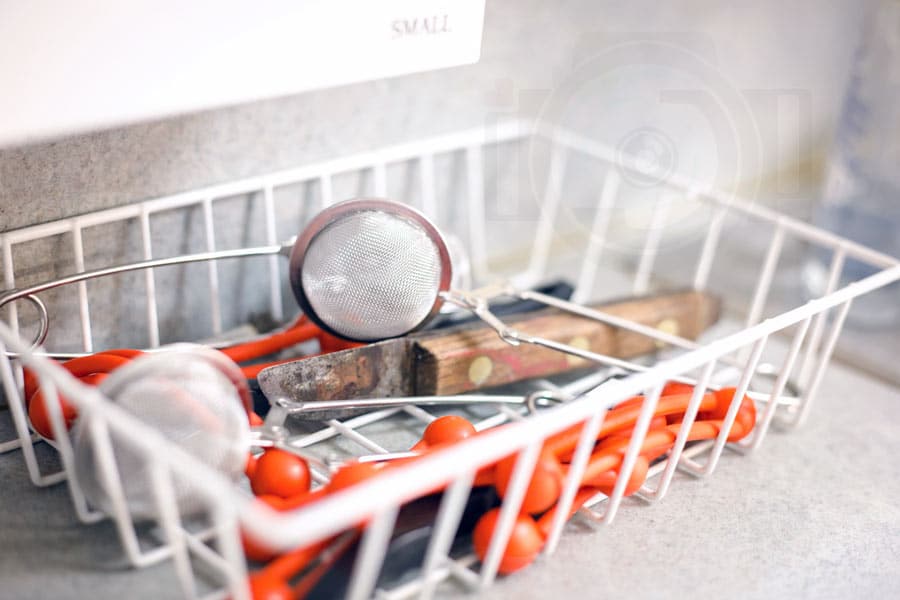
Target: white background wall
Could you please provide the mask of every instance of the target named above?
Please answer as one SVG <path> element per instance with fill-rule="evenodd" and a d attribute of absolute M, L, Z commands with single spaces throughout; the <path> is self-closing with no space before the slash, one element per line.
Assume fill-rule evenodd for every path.
<path fill-rule="evenodd" d="M 851 0 L 762 0 L 758 2 L 681 0 L 662 2 L 488 0 L 482 60 L 476 65 L 347 86 L 67 138 L 30 146 L 0 150 L 0 231 L 122 203 L 485 122 L 501 115 L 546 114 L 608 142 L 639 148 L 654 141 L 628 135 L 643 127 L 651 127 L 674 151 L 677 167 L 724 182 L 767 179 L 768 189 L 789 197 L 801 191 L 797 180 L 816 179 L 815 167 L 829 141 L 837 116 L 864 3 Z M 20 50 L 24 55 L 46 47 L 52 40 L 29 39 Z M 14 18 L 15 1 L 0 2 L 0 20 Z M 71 49 L 61 46 L 54 50 L 63 62 Z M 141 35 L 140 24 L 135 24 L 133 35 Z"/>

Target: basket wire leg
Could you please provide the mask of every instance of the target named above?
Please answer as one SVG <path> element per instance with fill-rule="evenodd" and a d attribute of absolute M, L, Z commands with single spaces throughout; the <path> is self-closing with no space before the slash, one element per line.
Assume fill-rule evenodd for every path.
<path fill-rule="evenodd" d="M 4 442 L 0 443 L 0 454 L 2 454 L 16 450 L 22 448 L 23 444 L 17 433 L 16 436 L 11 439 Z M 40 441 L 40 437 L 36 435 L 31 435 L 31 442 L 35 442 Z"/>
<path fill-rule="evenodd" d="M 619 188 L 620 177 L 615 169 L 611 169 L 605 174 L 599 201 L 596 209 L 587 247 L 582 260 L 582 264 L 576 287 L 572 296 L 573 302 L 580 304 L 584 303 L 592 296 L 596 274 L 603 249 L 610 220 L 611 211 Z"/>
<path fill-rule="evenodd" d="M 139 568 L 157 563 L 170 555 L 171 549 L 164 545 L 142 553 L 133 520 L 128 509 L 124 491 L 116 463 L 108 426 L 102 419 L 92 415 L 82 415 L 82 418 L 90 418 L 88 433 L 91 437 L 91 445 L 94 451 L 95 463 L 102 487 L 111 505 L 111 516 L 116 524 L 119 537 L 128 558 L 132 565 Z"/>
<path fill-rule="evenodd" d="M 529 483 L 543 444 L 540 440 L 530 444 L 524 448 L 517 458 L 498 517 L 496 527 L 482 564 L 480 576 L 480 588 L 485 589 L 491 585 L 496 577 L 503 553 L 510 538 Z"/>
<path fill-rule="evenodd" d="M 47 475 L 42 474 L 37 459 L 34 448 L 35 439 L 29 429 L 22 401 L 11 366 L 11 362 L 6 353 L 6 345 L 0 339 L 0 374 L 8 404 L 30 479 L 35 486 L 44 487 L 55 484 L 65 479 L 65 471 L 61 470 Z"/>
<path fill-rule="evenodd" d="M 40 388 L 45 402 L 56 447 L 63 465 L 63 471 L 67 479 L 68 489 L 79 520 L 85 523 L 92 523 L 101 520 L 106 516 L 101 512 L 90 510 L 75 472 L 74 452 L 69 432 L 64 422 L 61 407 L 61 401 L 57 387 L 53 382 L 44 378 L 40 383 Z"/>
<path fill-rule="evenodd" d="M 224 570 L 231 598 L 238 600 L 251 600 L 245 557 L 241 545 L 238 524 L 238 515 L 234 507 L 228 508 L 221 502 L 214 502 L 213 519 L 217 542 L 224 562 Z"/>
<path fill-rule="evenodd" d="M 706 288 L 716 250 L 724 222 L 727 212 L 727 206 L 723 204 L 717 204 L 710 221 L 695 273 L 693 289 L 700 291 Z"/>
<path fill-rule="evenodd" d="M 544 547 L 544 552 L 549 555 L 555 552 L 570 510 L 574 501 L 598 434 L 606 415 L 606 409 L 602 409 L 592 415 L 582 429 L 557 506 L 551 526 L 551 530 Z"/>
<path fill-rule="evenodd" d="M 12 245 L 6 236 L 0 235 L 0 245 L 3 251 L 2 257 L 5 289 L 10 290 L 15 288 L 15 278 L 12 254 Z M 11 365 L 7 366 L 13 374 L 11 387 L 7 388 L 4 382 L 4 392 L 9 404 L 14 402 L 13 398 L 21 398 L 21 393 L 11 394 L 8 389 L 17 390 L 23 390 L 23 370 L 17 362 L 17 366 L 14 370 Z M 17 434 L 15 438 L 6 442 L 0 443 L 0 454 L 32 444 L 40 439 L 37 435 L 29 435 L 27 440 L 22 438 L 17 427 Z M 7 305 L 8 319 L 6 323 L 15 337 L 19 336 L 19 325 L 17 304 L 13 302 Z M 0 352 L 5 360 L 9 360 L 2 338 L 0 336 Z M 31 470 L 29 466 L 29 473 L 31 477 Z"/>
<path fill-rule="evenodd" d="M 650 278 L 664 230 L 669 210 L 674 199 L 674 194 L 670 192 L 663 192 L 657 201 L 651 219 L 641 254 L 631 292 L 635 295 L 645 295 L 648 290 Z"/>
<path fill-rule="evenodd" d="M 467 498 L 472 488 L 475 472 L 470 472 L 455 480 L 448 488 L 444 495 L 435 521 L 434 530 L 426 552 L 421 574 L 422 587 L 419 593 L 419 598 L 429 600 L 433 595 L 438 582 L 435 572 L 436 568 L 447 560 L 453 542 L 453 538 L 463 514 Z"/>
<path fill-rule="evenodd" d="M 330 206 L 334 203 L 334 197 L 332 173 L 324 173 L 319 177 L 320 195 L 320 208 L 324 209 Z"/>
<path fill-rule="evenodd" d="M 438 214 L 435 185 L 434 158 L 432 154 L 426 153 L 418 157 L 419 167 L 419 171 L 421 202 L 421 207 L 422 211 L 427 217 L 433 221 L 437 220 Z"/>
<path fill-rule="evenodd" d="M 713 473 L 724 448 L 743 399 L 755 372 L 763 350 L 768 339 L 768 335 L 760 338 L 754 343 L 750 358 L 745 367 L 737 386 L 728 410 L 723 421 L 722 426 L 713 446 L 706 464 L 702 465 L 692 459 L 683 457 L 679 467 L 695 476 L 704 477 Z"/>
<path fill-rule="evenodd" d="M 172 550 L 172 556 L 177 577 L 183 593 L 186 598 L 193 598 L 197 595 L 194 575 L 180 521 L 175 493 L 170 474 L 159 460 L 153 460 L 149 466 L 149 473 L 156 505 L 158 517 L 166 543 Z"/>
<path fill-rule="evenodd" d="M 218 336 L 222 331 L 222 315 L 219 290 L 218 262 L 213 260 L 207 263 L 207 278 L 209 287 L 210 315 L 213 334 Z M 202 203 L 203 220 L 207 252 L 211 253 L 216 251 L 214 220 L 211 198 L 205 198 Z"/>
<path fill-rule="evenodd" d="M 191 559 L 195 558 L 214 571 L 222 574 L 225 587 L 202 597 L 219 600 L 230 597 L 228 590 L 244 589 L 248 583 L 246 579 L 246 567 L 242 553 L 238 562 L 229 562 L 219 551 L 212 548 L 207 542 L 213 543 L 217 536 L 221 536 L 221 532 L 226 530 L 220 526 L 214 525 L 200 533 L 192 533 L 183 529 L 179 532 L 191 554 Z M 200 595 L 195 595 L 191 598 L 196 598 Z"/>
<path fill-rule="evenodd" d="M 692 426 L 695 420 L 703 397 L 716 366 L 717 361 L 713 360 L 704 367 L 685 412 L 684 417 L 673 447 L 667 459 L 665 468 L 655 489 L 650 488 L 646 483 L 636 494 L 647 502 L 655 502 L 660 500 L 665 496 L 680 462 Z"/>
<path fill-rule="evenodd" d="M 808 416 L 810 408 L 821 384 L 825 371 L 835 347 L 853 299 L 849 299 L 840 305 L 836 316 L 821 353 L 811 375 L 810 384 L 803 394 L 801 404 L 795 408 L 794 416 L 780 421 L 779 425 L 789 428 L 796 428 L 803 424 Z"/>
<path fill-rule="evenodd" d="M 763 311 L 781 253 L 785 236 L 785 230 L 782 219 L 779 219 L 772 236 L 759 278 L 756 287 L 751 305 L 745 325 L 748 328 L 758 323 Z M 746 361 L 749 357 L 750 347 L 745 347 L 739 355 L 739 360 Z"/>
<path fill-rule="evenodd" d="M 160 345 L 159 319 L 154 269 L 145 269 L 145 295 L 147 302 L 147 326 L 149 347 L 155 348 Z M 152 250 L 152 238 L 150 229 L 149 212 L 146 205 L 142 203 L 140 215 L 140 232 L 142 247 L 143 259 L 148 261 L 153 259 Z"/>
<path fill-rule="evenodd" d="M 81 281 L 77 283 L 77 288 L 79 307 L 79 312 L 82 337 L 82 347 L 84 352 L 89 353 L 93 352 L 93 345 L 92 326 L 90 316 L 90 309 L 86 281 Z M 72 224 L 73 253 L 76 272 L 81 273 L 85 272 L 84 250 L 81 226 L 76 219 Z"/>
<path fill-rule="evenodd" d="M 386 166 L 384 162 L 380 161 L 372 165 L 374 195 L 377 197 L 383 198 L 388 196 L 388 192 Z"/>
<path fill-rule="evenodd" d="M 480 145 L 472 145 L 465 150 L 467 197 L 467 212 L 469 251 L 474 278 L 480 282 L 488 277 L 486 239 L 487 241 L 484 195 L 484 179 L 482 149 Z"/>
<path fill-rule="evenodd" d="M 782 394 L 792 373 L 805 337 L 809 330 L 812 319 L 812 315 L 803 320 L 794 335 L 788 354 L 775 382 L 774 386 L 761 417 L 759 418 L 751 436 L 732 445 L 737 450 L 744 453 L 748 453 L 757 450 L 761 445 L 771 424 L 779 404 L 774 400 Z"/>
<path fill-rule="evenodd" d="M 801 389 L 807 388 L 810 380 L 811 371 L 815 368 L 814 364 L 825 325 L 828 311 L 824 310 L 818 313 L 814 321 L 807 346 L 801 364 L 799 372 L 799 382 Z M 845 260 L 845 250 L 843 246 L 839 246 L 835 251 L 832 259 L 824 297 L 836 291 Z"/>
<path fill-rule="evenodd" d="M 371 522 L 366 528 L 359 546 L 359 554 L 355 561 L 349 587 L 346 598 L 350 600 L 363 600 L 371 596 L 376 584 L 398 513 L 399 507 L 393 506 L 382 510 L 375 514 Z"/>
<path fill-rule="evenodd" d="M 642 446 L 644 442 L 657 405 L 665 383 L 660 383 L 648 391 L 642 404 L 641 411 L 635 424 L 631 438 L 626 450 L 612 493 L 608 498 L 605 509 L 602 514 L 592 510 L 587 507 L 580 513 L 587 516 L 593 521 L 606 525 L 612 524 L 619 507 L 624 496 L 625 489 L 630 479 Z"/>
<path fill-rule="evenodd" d="M 270 309 L 274 320 L 280 323 L 284 318 L 284 310 L 281 292 L 281 282 L 279 256 L 273 255 L 268 258 Z M 264 210 L 266 243 L 270 245 L 278 244 L 277 234 L 273 184 L 267 183 L 263 190 L 263 204 Z"/>
<path fill-rule="evenodd" d="M 12 252 L 12 246 L 9 240 L 6 236 L 2 236 L 4 283 L 5 289 L 10 290 L 15 289 L 15 279 Z M 8 305 L 8 312 L 9 318 L 8 323 L 13 333 L 17 336 L 19 335 L 19 326 L 17 304 L 14 302 Z"/>
<path fill-rule="evenodd" d="M 550 160 L 549 171 L 543 201 L 541 205 L 539 219 L 529 266 L 527 272 L 529 281 L 537 281 L 541 279 L 545 271 L 554 234 L 554 228 L 561 199 L 563 183 L 567 160 L 567 149 L 561 145 L 554 143 Z"/>

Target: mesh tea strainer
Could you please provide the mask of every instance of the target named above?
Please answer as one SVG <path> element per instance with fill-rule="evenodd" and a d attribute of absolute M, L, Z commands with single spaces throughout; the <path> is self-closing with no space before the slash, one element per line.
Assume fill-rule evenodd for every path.
<path fill-rule="evenodd" d="M 247 385 L 236 365 L 216 351 L 201 346 L 184 344 L 168 348 L 163 352 L 143 356 L 113 372 L 100 386 L 100 390 L 117 405 L 160 433 L 171 443 L 180 447 L 233 481 L 237 481 L 243 472 L 251 442 L 248 414 L 250 400 Z M 145 458 L 116 433 L 110 432 L 112 452 L 128 510 L 136 518 L 152 517 L 157 511 L 149 465 Z M 76 476 L 88 502 L 106 512 L 110 512 L 110 495 L 99 472 L 95 450 L 96 441 L 87 422 L 79 419 L 73 431 Z M 173 482 L 176 502 L 182 514 L 191 514 L 203 508 L 194 483 L 176 477 Z"/>
<path fill-rule="evenodd" d="M 319 213 L 300 235 L 293 248 L 290 261 L 291 285 L 299 305 L 306 315 L 321 327 L 347 339 L 368 342 L 404 335 L 421 327 L 438 311 L 442 302 L 441 293 L 449 288 L 452 273 L 448 249 L 439 232 L 424 216 L 410 207 L 385 200 L 365 199 L 339 203 Z"/>

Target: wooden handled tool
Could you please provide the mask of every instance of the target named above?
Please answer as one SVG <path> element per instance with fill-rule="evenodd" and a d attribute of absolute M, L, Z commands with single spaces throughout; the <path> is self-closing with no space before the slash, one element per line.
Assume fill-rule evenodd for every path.
<path fill-rule="evenodd" d="M 494 330 L 482 324 L 471 325 L 416 334 L 266 368 L 258 374 L 259 387 L 270 401 L 280 398 L 301 402 L 423 395 L 450 395 L 559 373 L 590 365 L 586 360 L 530 344 L 510 345 L 502 340 Z M 554 309 L 545 309 L 517 316 L 508 320 L 510 326 L 526 334 L 537 335 L 562 343 L 619 358 L 631 358 L 659 348 L 659 342 L 642 335 Z M 626 300 L 592 307 L 610 314 L 692 339 L 719 319 L 719 299 L 705 293 L 689 291 Z"/>

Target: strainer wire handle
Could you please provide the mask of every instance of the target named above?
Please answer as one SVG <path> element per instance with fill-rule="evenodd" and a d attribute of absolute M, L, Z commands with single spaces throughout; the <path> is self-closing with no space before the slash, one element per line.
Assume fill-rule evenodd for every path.
<path fill-rule="evenodd" d="M 442 297 L 445 301 L 470 310 L 496 331 L 503 340 L 512 345 L 523 343 L 533 344 L 607 366 L 616 367 L 632 371 L 644 371 L 650 368 L 639 364 L 554 341 L 540 336 L 528 335 L 505 324 L 490 311 L 488 301 L 499 296 L 510 296 L 525 300 L 531 300 L 590 319 L 596 320 L 613 326 L 627 329 L 684 349 L 693 349 L 697 347 L 697 343 L 685 338 L 658 330 L 658 329 L 558 298 L 530 290 L 519 290 L 511 286 L 493 287 L 483 295 L 479 292 L 464 292 L 453 290 L 443 293 Z M 694 378 L 680 376 L 671 379 L 694 386 L 697 382 Z M 792 404 L 796 398 L 780 397 L 779 401 L 786 404 Z M 759 396 L 750 391 L 750 396 Z"/>
<path fill-rule="evenodd" d="M 507 286 L 505 292 L 509 295 L 524 300 L 531 300 L 590 319 L 596 320 L 615 327 L 631 331 L 669 345 L 686 350 L 695 350 L 702 346 L 698 342 L 660 329 L 585 306 L 532 290 L 521 290 Z M 743 370 L 745 364 L 729 356 L 722 356 L 720 362 Z M 765 376 L 771 375 L 766 371 L 773 368 L 769 363 L 760 363 L 757 367 L 757 374 Z M 788 387 L 795 394 L 799 393 L 799 387 L 791 382 Z M 613 364 L 607 360 L 607 364 Z M 690 383 L 687 379 L 684 383 Z"/>
<path fill-rule="evenodd" d="M 0 293 L 0 308 L 19 299 L 26 298 L 37 306 L 39 311 L 40 323 L 39 330 L 31 345 L 31 349 L 36 349 L 46 338 L 49 331 L 49 317 L 46 307 L 36 294 L 59 287 L 88 280 L 137 270 L 222 259 L 281 254 L 288 255 L 292 247 L 292 239 L 290 243 L 257 247 L 207 252 L 164 258 L 146 260 L 122 265 L 111 266 L 73 274 L 22 288 L 16 288 Z M 16 357 L 16 353 L 6 352 L 7 356 Z"/>

